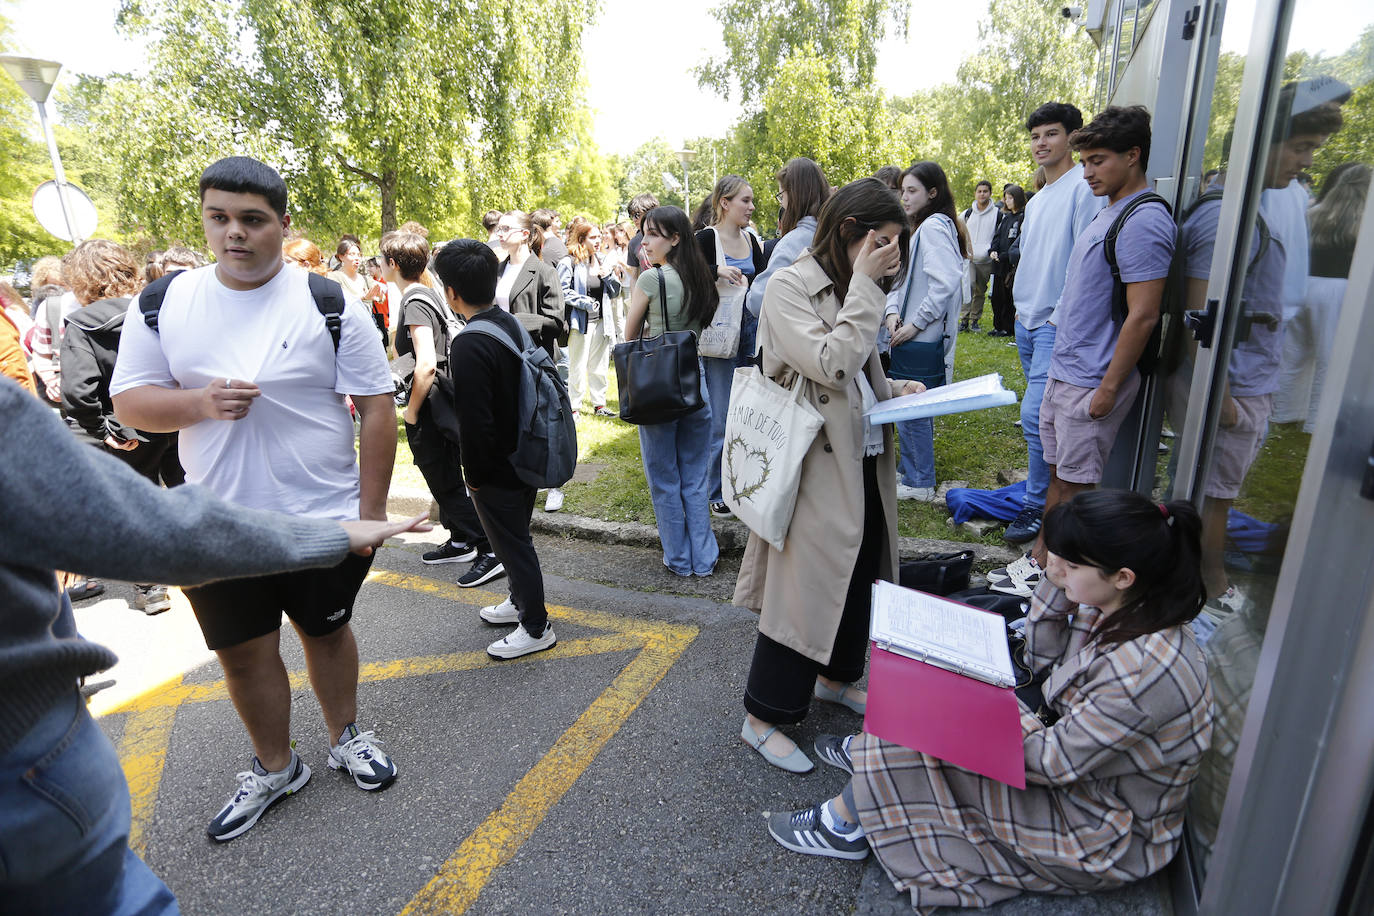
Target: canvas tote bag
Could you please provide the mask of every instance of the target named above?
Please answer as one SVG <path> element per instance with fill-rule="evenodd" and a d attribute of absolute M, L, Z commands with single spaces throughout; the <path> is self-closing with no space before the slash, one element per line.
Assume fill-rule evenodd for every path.
<path fill-rule="evenodd" d="M 737 286 L 723 279 L 716 282 L 720 302 L 710 324 L 702 330 L 698 344 L 698 351 L 703 357 L 734 359 L 738 351 L 743 309 L 748 289 L 747 285 Z M 718 232 L 714 232 L 717 268 L 727 264 Z"/>
<path fill-rule="evenodd" d="M 823 423 L 823 416 L 802 396 L 807 380 L 798 373 L 790 390 L 773 382 L 755 365 L 734 370 L 722 455 L 722 490 L 725 501 L 738 519 L 777 550 L 782 550 L 796 504 L 802 465 L 806 454 Z"/>

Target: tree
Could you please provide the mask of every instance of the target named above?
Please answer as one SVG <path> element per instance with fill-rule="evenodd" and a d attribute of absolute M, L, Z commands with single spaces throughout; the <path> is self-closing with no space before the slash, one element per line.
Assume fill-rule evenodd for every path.
<path fill-rule="evenodd" d="M 777 170 L 789 159 L 800 156 L 814 159 L 835 187 L 871 174 L 883 165 L 904 160 L 909 149 L 901 141 L 900 121 L 879 90 L 865 90 L 837 96 L 827 87 L 827 63 L 813 52 L 801 51 L 783 61 L 763 97 L 760 112 L 742 119 L 731 132 L 729 161 L 750 181 L 755 193 L 757 209 L 755 219 L 766 232 L 777 226 L 777 208 L 771 203 Z"/>
<path fill-rule="evenodd" d="M 988 15 L 979 25 L 979 50 L 960 64 L 955 82 L 914 97 L 905 107 L 920 114 L 915 132 L 919 148 L 945 167 L 957 200 L 970 201 L 977 181 L 986 178 L 996 186 L 1007 180 L 1026 185 L 1032 171 L 1024 125 L 1028 114 L 1045 101 L 1071 102 L 1090 117 L 1096 49 L 1087 35 L 1062 17 L 1058 0 L 990 0 Z"/>
<path fill-rule="evenodd" d="M 797 54 L 805 54 L 823 62 L 823 83 L 836 93 L 870 85 L 877 62 L 877 46 L 888 32 L 905 37 L 910 5 L 902 0 L 723 0 L 711 13 L 721 25 L 726 54 L 696 68 L 700 83 L 727 97 L 736 86 L 745 105 L 760 99 L 785 62 Z"/>
<path fill-rule="evenodd" d="M 182 131 L 169 124 L 168 157 L 201 162 L 248 149 L 263 150 L 288 179 L 295 209 L 321 230 L 366 232 L 360 213 L 380 214 L 367 220 L 384 233 L 406 218 L 420 219 L 441 234 L 477 223 L 473 215 L 484 202 L 523 194 L 536 176 L 539 154 L 557 142 L 580 103 L 580 35 L 592 12 L 592 0 L 548 0 L 535 17 L 514 0 L 455 5 L 439 0 L 236 0 L 125 0 L 119 19 L 123 28 L 156 36 L 149 84 L 195 127 Z"/>

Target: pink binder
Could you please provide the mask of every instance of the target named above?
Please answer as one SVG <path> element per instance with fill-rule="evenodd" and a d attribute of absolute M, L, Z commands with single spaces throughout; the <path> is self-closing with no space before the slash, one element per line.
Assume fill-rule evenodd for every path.
<path fill-rule="evenodd" d="M 1018 788 L 1025 789 L 1025 764 L 1019 708 L 1013 688 L 1002 688 L 879 648 L 875 643 L 872 648 L 864 730 L 882 739 L 935 756 L 948 762 Z"/>

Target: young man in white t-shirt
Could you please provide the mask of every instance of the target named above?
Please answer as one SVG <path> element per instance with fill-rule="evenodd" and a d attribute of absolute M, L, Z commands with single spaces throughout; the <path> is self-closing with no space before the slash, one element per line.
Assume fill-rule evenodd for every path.
<path fill-rule="evenodd" d="M 1034 540 L 1039 533 L 1050 477 L 1039 435 L 1039 413 L 1055 342 L 1057 309 L 1063 296 L 1069 260 L 1075 241 L 1104 205 L 1083 179 L 1083 167 L 1073 161 L 1068 136 L 1083 125 L 1082 115 L 1075 106 L 1051 101 L 1033 111 L 1027 121 L 1032 157 L 1045 170 L 1046 184 L 1027 204 L 1020 237 L 1020 258 L 1014 283 L 1015 339 L 1027 384 L 1021 407 L 1022 432 L 1028 446 L 1028 475 L 1023 509 L 1004 531 L 1004 538 L 1015 544 Z"/>
<path fill-rule="evenodd" d="M 130 303 L 111 389 L 117 416 L 138 428 L 161 432 L 178 431 L 187 478 L 235 504 L 320 518 L 383 520 L 395 449 L 395 414 L 389 366 L 370 313 L 359 301 L 344 296 L 337 343 L 309 285 L 309 273 L 283 264 L 280 250 L 289 222 L 286 185 L 273 169 L 248 157 L 230 157 L 208 167 L 200 179 L 203 228 L 217 264 L 179 274 L 167 289 L 154 328 L 146 324 L 137 299 Z M 381 789 L 395 779 L 396 769 L 369 732 L 355 726 L 359 652 L 349 625 L 354 600 L 370 566 L 370 557 L 351 556 L 336 568 L 214 583 L 185 590 L 204 635 L 223 666 L 228 690 L 256 752 L 233 795 L 206 830 L 216 840 L 229 840 L 250 829 L 271 804 L 304 786 L 311 772 L 290 745 L 290 682 L 278 648 L 283 609 L 300 635 L 312 685 L 330 733 L 328 766 L 346 771 L 361 789 Z M 353 427 L 345 396 L 351 396 L 361 422 L 360 459 L 355 461 Z"/>

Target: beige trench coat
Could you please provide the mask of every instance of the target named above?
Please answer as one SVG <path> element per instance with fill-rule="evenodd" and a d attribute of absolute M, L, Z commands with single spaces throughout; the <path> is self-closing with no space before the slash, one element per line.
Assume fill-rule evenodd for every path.
<path fill-rule="evenodd" d="M 883 373 L 875 343 L 885 304 L 884 292 L 866 275 L 854 275 L 843 308 L 835 297 L 831 281 L 809 253 L 775 275 L 766 289 L 758 330 L 764 373 L 781 385 L 790 386 L 797 372 L 804 376 L 805 396 L 825 421 L 805 456 L 796 507 L 783 551 L 778 551 L 751 532 L 737 581 L 733 604 L 761 611 L 759 632 L 821 664 L 828 664 L 862 538 L 864 505 L 863 448 L 866 427 L 856 373 L 865 371 L 879 401 L 893 396 L 892 383 Z M 890 425 L 883 428 L 884 451 L 878 458 L 877 476 L 887 537 L 880 559 L 879 577 L 892 582 L 897 568 L 895 456 Z"/>

